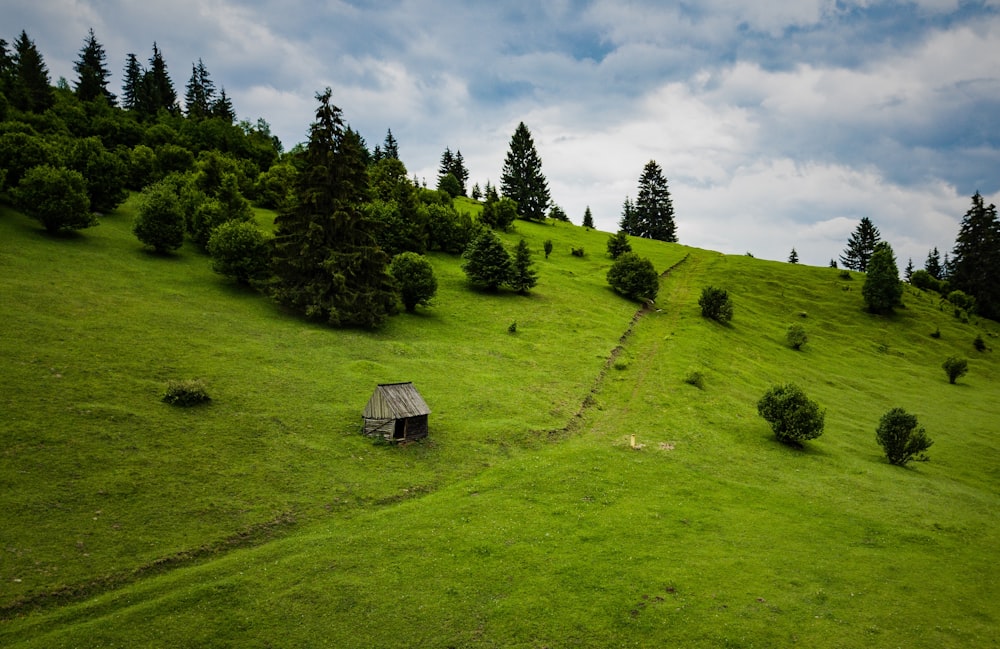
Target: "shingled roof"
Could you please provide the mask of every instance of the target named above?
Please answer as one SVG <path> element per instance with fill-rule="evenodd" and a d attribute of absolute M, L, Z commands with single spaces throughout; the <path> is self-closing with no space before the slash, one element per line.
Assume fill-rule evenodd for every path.
<path fill-rule="evenodd" d="M 410 381 L 405 383 L 379 384 L 376 388 L 365 409 L 363 416 L 370 419 L 397 419 L 413 417 L 430 414 L 430 408 Z"/>

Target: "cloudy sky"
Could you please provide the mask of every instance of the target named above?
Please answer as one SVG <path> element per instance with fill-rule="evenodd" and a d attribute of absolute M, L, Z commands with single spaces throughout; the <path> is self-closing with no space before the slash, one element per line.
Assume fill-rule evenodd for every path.
<path fill-rule="evenodd" d="M 147 61 L 156 40 L 181 96 L 193 63 L 201 57 L 217 86 L 225 86 L 241 119 L 266 118 L 287 149 L 305 138 L 318 91 L 329 85 L 348 122 L 374 147 L 391 127 L 408 170 L 433 186 L 443 148 L 462 151 L 473 181 L 497 183 L 512 133 L 520 120 L 530 128 L 554 199 L 578 224 L 588 204 L 600 229 L 615 230 L 625 196 L 635 197 L 639 175 L 648 160 L 657 160 L 669 181 L 681 243 L 732 253 L 785 261 L 794 246 L 803 262 L 822 266 L 839 256 L 860 218 L 868 215 L 894 247 L 901 269 L 911 257 L 919 269 L 932 246 L 949 251 L 974 191 L 1000 204 L 1000 0 L 709 0 L 678 2 L 643 0 L 360 1 L 324 0 L 4 0 L 0 9 L 1 36 L 11 43 L 24 28 L 43 54 L 53 79 L 75 80 L 72 67 L 90 27 L 106 50 L 117 93 L 127 52 Z"/>

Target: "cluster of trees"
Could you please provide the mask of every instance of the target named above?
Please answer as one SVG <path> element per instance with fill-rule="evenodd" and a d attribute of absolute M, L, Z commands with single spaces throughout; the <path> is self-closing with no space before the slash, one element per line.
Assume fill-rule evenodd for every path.
<path fill-rule="evenodd" d="M 630 197 L 626 197 L 623 207 L 623 212 L 619 224 L 619 229 L 629 235 L 669 242 L 678 242 L 672 202 L 666 179 L 661 168 L 654 160 L 650 160 L 645 166 L 639 180 L 637 200 L 632 202 Z"/>
<path fill-rule="evenodd" d="M 976 192 L 972 197 L 972 204 L 962 219 L 956 241 L 950 256 L 946 251 L 943 260 L 937 246 L 928 252 L 923 269 L 915 270 L 911 258 L 904 270 L 904 279 L 919 289 L 936 291 L 960 308 L 995 320 L 1000 318 L 1000 286 L 995 279 L 1000 271 L 1000 223 L 995 204 L 986 204 L 980 193 Z M 873 283 L 876 287 L 865 297 L 873 311 L 890 310 L 901 293 L 901 287 L 890 280 L 893 275 L 898 279 L 898 271 L 890 248 L 881 238 L 880 232 L 868 217 L 863 217 L 852 234 L 840 259 L 845 268 L 867 273 L 866 287 L 874 274 L 881 276 L 881 280 Z"/>

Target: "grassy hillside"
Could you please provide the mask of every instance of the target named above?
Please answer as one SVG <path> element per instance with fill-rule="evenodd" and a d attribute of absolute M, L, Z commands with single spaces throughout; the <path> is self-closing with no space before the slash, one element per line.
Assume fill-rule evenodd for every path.
<path fill-rule="evenodd" d="M 0 600 L 7 608 L 0 635 L 6 646 L 668 646 L 997 646 L 998 455 L 994 438 L 1000 407 L 996 355 L 971 347 L 978 331 L 995 347 L 995 324 L 959 321 L 933 298 L 908 290 L 905 309 L 886 319 L 862 311 L 861 274 L 845 281 L 837 271 L 775 263 L 646 241 L 633 244 L 667 274 L 655 310 L 642 315 L 624 339 L 637 308 L 606 288 L 605 234 L 567 225 L 516 224 L 534 251 L 548 238 L 556 246 L 550 260 L 538 255 L 539 285 L 530 297 L 471 293 L 455 257 L 432 256 L 441 286 L 435 307 L 371 333 L 330 330 L 303 322 L 210 273 L 206 259 L 187 249 L 172 259 L 144 254 L 128 232 L 128 205 L 97 228 L 68 239 L 50 239 L 13 211 L 0 212 L 0 281 L 5 317 L 0 326 L 0 410 L 9 421 L 0 466 L 5 523 L 0 558 Z M 376 382 L 413 379 L 433 409 L 430 441 L 401 448 L 377 446 L 357 434 L 361 411 Z M 799 451 L 776 443 L 753 405 L 770 383 L 795 381 L 827 410 L 826 433 Z M 873 438 L 879 416 L 894 405 L 915 412 L 934 440 L 930 462 L 899 469 L 885 463 Z M 168 378 L 205 378 L 214 399 L 207 408 L 180 411 L 157 401 Z M 697 296 L 708 283 L 729 289 L 737 311 L 730 327 L 700 318 Z M 950 386 L 939 364 L 953 352 L 971 357 L 969 376 Z M 798 353 L 783 342 L 792 322 L 806 326 L 811 341 Z M 684 382 L 696 370 L 704 375 L 704 390 Z M 583 259 L 568 255 L 571 244 L 588 252 Z"/>

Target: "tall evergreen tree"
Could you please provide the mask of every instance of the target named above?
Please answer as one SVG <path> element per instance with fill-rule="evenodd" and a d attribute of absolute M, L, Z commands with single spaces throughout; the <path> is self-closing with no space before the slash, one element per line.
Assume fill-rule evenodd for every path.
<path fill-rule="evenodd" d="M 400 159 L 399 154 L 398 143 L 396 139 L 392 134 L 391 129 L 387 129 L 387 133 L 383 144 L 381 153 L 383 158 L 389 158 Z"/>
<path fill-rule="evenodd" d="M 911 280 L 914 269 L 912 258 L 908 258 L 908 263 L 904 270 L 904 279 L 907 283 Z"/>
<path fill-rule="evenodd" d="M 881 240 L 879 231 L 868 217 L 863 217 L 856 229 L 849 239 L 848 244 L 840 258 L 845 268 L 865 273 L 875 247 Z"/>
<path fill-rule="evenodd" d="M 377 227 L 366 214 L 361 204 L 368 198 L 368 178 L 362 141 L 358 134 L 344 125 L 340 109 L 331 103 L 332 90 L 315 95 L 319 103 L 296 181 L 296 200 L 276 218 L 277 229 L 273 247 L 271 295 L 278 301 L 311 317 L 334 325 L 376 327 L 396 310 L 397 298 L 393 281 L 387 270 L 389 258 L 377 245 L 373 233 Z"/>
<path fill-rule="evenodd" d="M 629 196 L 625 198 L 622 214 L 619 224 L 619 230 L 628 235 L 635 236 L 639 236 L 640 226 L 635 208 Z"/>
<path fill-rule="evenodd" d="M 13 81 L 15 69 L 15 63 L 8 49 L 8 42 L 0 37 L 0 93 L 9 96 Z"/>
<path fill-rule="evenodd" d="M 214 84 L 211 80 L 210 75 L 201 58 L 199 58 L 197 64 L 192 64 L 192 74 L 186 86 L 185 102 L 188 117 L 198 119 L 211 116 L 215 97 L 215 89 Z"/>
<path fill-rule="evenodd" d="M 797 252 L 793 246 L 790 254 L 788 259 L 788 263 L 795 264 L 799 263 L 799 258 Z"/>
<path fill-rule="evenodd" d="M 160 109 L 164 109 L 171 113 L 176 114 L 179 109 L 177 103 L 177 96 L 164 59 L 162 53 L 154 41 L 153 46 L 153 53 L 149 61 L 149 68 L 144 72 L 143 85 L 143 99 L 142 104 L 145 112 L 154 116 Z"/>
<path fill-rule="evenodd" d="M 532 267 L 531 252 L 526 240 L 521 238 L 515 250 L 509 282 L 511 288 L 521 294 L 527 294 L 531 288 L 537 284 L 537 273 Z"/>
<path fill-rule="evenodd" d="M 972 205 L 963 218 L 950 261 L 951 270 L 949 278 L 952 288 L 963 291 L 975 297 L 978 311 L 981 315 L 996 320 L 1000 319 L 1000 282 L 996 281 L 1000 273 L 1000 225 L 995 204 L 986 205 L 978 190 L 972 198 Z"/>
<path fill-rule="evenodd" d="M 937 247 L 934 247 L 932 251 L 929 251 L 927 258 L 925 262 L 924 268 L 930 275 L 936 279 L 942 279 L 942 268 L 940 254 Z"/>
<path fill-rule="evenodd" d="M 513 261 L 497 235 L 490 229 L 485 229 L 471 242 L 463 254 L 464 261 L 462 268 L 471 282 L 481 286 L 490 291 L 497 291 L 501 285 L 507 283 L 511 276 Z"/>
<path fill-rule="evenodd" d="M 862 295 L 870 311 L 874 313 L 887 313 L 892 311 L 894 307 L 899 305 L 903 289 L 892 247 L 885 241 L 876 244 L 867 265 L 865 282 L 862 288 Z"/>
<path fill-rule="evenodd" d="M 501 189 L 504 195 L 517 203 L 519 216 L 527 220 L 544 221 L 550 201 L 549 189 L 541 168 L 541 160 L 536 150 L 530 132 L 524 123 L 520 122 L 511 139 L 508 153 L 504 164 L 501 181 Z"/>
<path fill-rule="evenodd" d="M 91 101 L 102 96 L 113 106 L 116 98 L 107 88 L 110 72 L 106 66 L 106 55 L 103 47 L 97 40 L 92 28 L 91 28 L 78 60 L 73 66 L 78 76 L 75 91 L 78 98 L 82 101 Z"/>
<path fill-rule="evenodd" d="M 26 32 L 23 30 L 14 44 L 13 65 L 13 74 L 11 94 L 8 98 L 14 107 L 25 112 L 41 113 L 53 106 L 55 100 L 48 71 L 42 56 Z"/>
<path fill-rule="evenodd" d="M 126 63 L 123 74 L 122 92 L 121 101 L 122 108 L 129 110 L 139 110 L 142 108 L 141 103 L 143 96 L 143 81 L 144 71 L 135 54 L 129 52 L 126 57 Z"/>
<path fill-rule="evenodd" d="M 588 205 L 585 210 L 582 222 L 582 225 L 587 228 L 594 228 L 593 216 L 589 205 Z"/>
<path fill-rule="evenodd" d="M 211 116 L 222 119 L 229 124 L 235 123 L 236 117 L 235 110 L 231 100 L 228 96 L 223 86 L 219 95 L 212 105 L 211 110 Z"/>
<path fill-rule="evenodd" d="M 458 180 L 461 186 L 461 195 L 466 197 L 467 193 L 466 187 L 469 179 L 469 172 L 465 165 L 463 156 L 460 150 L 457 150 L 454 156 L 452 169 L 452 173 Z"/>
<path fill-rule="evenodd" d="M 676 229 L 672 202 L 666 180 L 659 165 L 651 159 L 645 166 L 639 181 L 639 190 L 635 206 L 636 217 L 639 230 L 637 236 L 668 242 L 677 242 Z"/>

